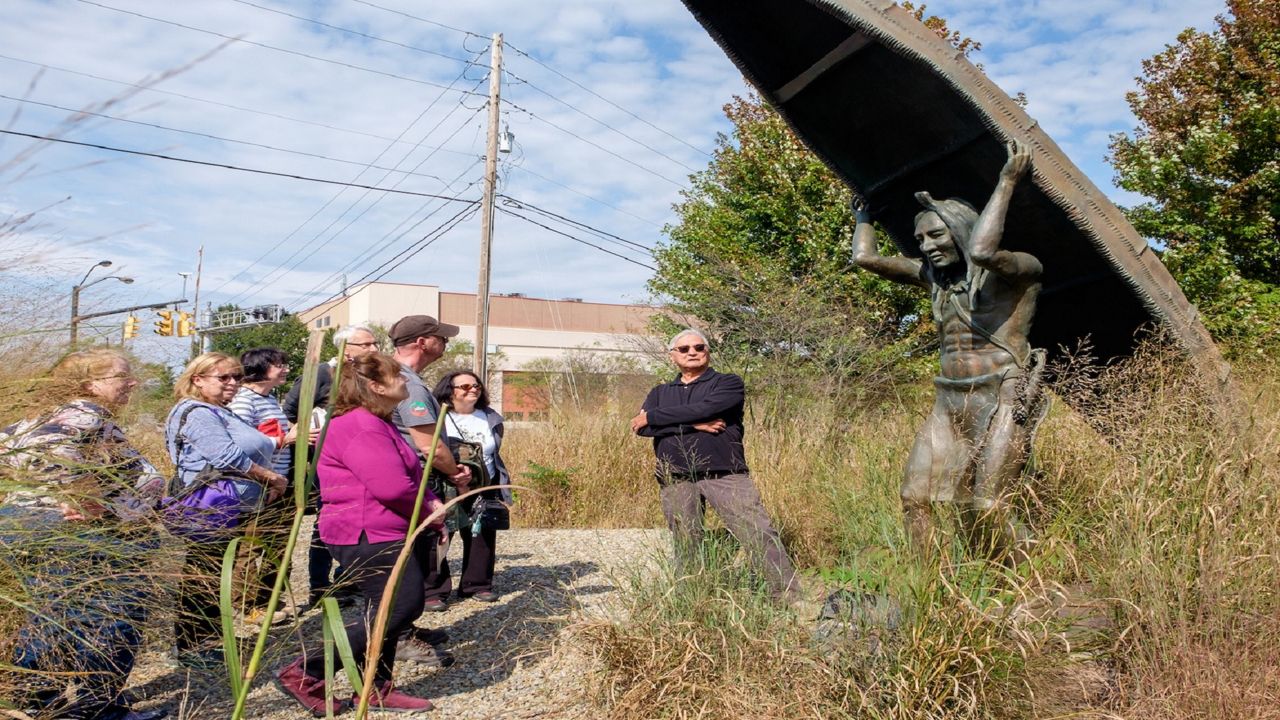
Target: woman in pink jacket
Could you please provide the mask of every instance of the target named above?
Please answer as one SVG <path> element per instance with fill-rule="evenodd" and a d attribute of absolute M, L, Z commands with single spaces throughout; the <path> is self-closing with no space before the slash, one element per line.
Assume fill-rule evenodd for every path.
<path fill-rule="evenodd" d="M 375 354 L 346 361 L 317 469 L 322 505 L 318 520 L 320 537 L 347 573 L 358 584 L 365 601 L 365 612 L 351 617 L 345 626 L 356 664 L 364 667 L 368 634 L 395 561 L 403 547 L 422 478 L 422 466 L 417 454 L 388 420 L 397 404 L 408 397 L 398 363 L 382 354 Z M 389 618 L 387 634 L 376 667 L 373 709 L 400 711 L 431 710 L 432 702 L 397 691 L 390 680 L 398 641 L 423 611 L 423 580 L 418 562 L 406 564 Z M 287 665 L 277 675 L 280 686 L 316 716 L 325 715 L 324 654 L 314 652 Z M 442 505 L 428 489 L 421 518 Z M 339 702 L 335 712 L 346 706 Z"/>

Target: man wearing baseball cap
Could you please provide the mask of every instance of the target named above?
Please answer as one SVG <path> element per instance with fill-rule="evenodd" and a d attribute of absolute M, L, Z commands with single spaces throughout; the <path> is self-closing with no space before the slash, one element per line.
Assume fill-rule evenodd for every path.
<path fill-rule="evenodd" d="M 429 315 L 411 315 L 402 318 L 392 325 L 388 333 L 394 347 L 393 358 L 402 365 L 401 373 L 405 380 L 408 397 L 397 406 L 391 419 L 407 442 L 425 459 L 430 454 L 436 425 L 440 414 L 440 406 L 423 381 L 419 373 L 443 355 L 449 339 L 460 333 L 457 326 L 441 322 Z M 447 597 L 451 589 L 451 581 L 447 573 L 441 578 L 437 536 L 428 530 L 419 536 L 416 555 L 423 568 L 427 593 L 425 607 L 429 611 L 442 612 L 448 608 L 440 593 L 443 583 L 443 596 Z M 406 655 L 398 658 L 416 661 L 431 666 L 446 666 L 453 661 L 446 652 L 433 650 L 431 643 L 441 642 L 440 633 L 423 632 L 403 639 L 399 646 Z M 438 439 L 430 468 L 424 468 L 424 482 L 431 468 L 444 474 L 460 491 L 464 491 L 470 478 L 470 469 L 456 463 L 452 453 L 442 439 Z"/>

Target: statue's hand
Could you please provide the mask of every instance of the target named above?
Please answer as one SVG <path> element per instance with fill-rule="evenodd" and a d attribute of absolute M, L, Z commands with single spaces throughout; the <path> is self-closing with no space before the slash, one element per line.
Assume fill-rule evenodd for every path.
<path fill-rule="evenodd" d="M 854 215 L 856 222 L 860 224 L 865 223 L 870 223 L 871 219 L 868 204 L 865 198 L 855 191 L 853 191 L 851 196 L 850 207 Z"/>
<path fill-rule="evenodd" d="M 1015 140 L 1007 144 L 1008 159 L 1001 172 L 1001 178 L 1016 182 L 1022 178 L 1031 166 L 1031 153 L 1028 147 L 1021 142 Z"/>

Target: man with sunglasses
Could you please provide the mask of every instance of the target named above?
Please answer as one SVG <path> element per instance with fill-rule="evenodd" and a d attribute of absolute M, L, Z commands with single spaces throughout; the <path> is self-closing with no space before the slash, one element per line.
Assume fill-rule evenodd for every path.
<path fill-rule="evenodd" d="M 703 333 L 691 328 L 679 332 L 669 344 L 669 356 L 680 372 L 672 381 L 652 388 L 640 412 L 630 421 L 633 432 L 653 439 L 662 508 L 673 536 L 678 574 L 683 575 L 696 571 L 702 547 L 704 505 L 711 504 L 735 538 L 760 562 L 771 593 L 780 601 L 791 603 L 801 600 L 800 586 L 792 565 L 769 518 L 747 467 L 743 445 L 745 386 L 740 376 L 715 371 L 710 366 L 709 342 Z"/>

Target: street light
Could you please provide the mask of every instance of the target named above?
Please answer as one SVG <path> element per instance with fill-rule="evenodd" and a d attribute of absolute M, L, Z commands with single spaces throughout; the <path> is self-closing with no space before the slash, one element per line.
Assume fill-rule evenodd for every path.
<path fill-rule="evenodd" d="M 90 282 L 86 283 L 91 273 L 98 267 L 110 267 L 113 261 L 103 260 L 90 267 L 79 283 L 74 286 L 71 291 L 70 345 L 73 350 L 78 340 L 79 304 L 80 294 L 82 290 L 109 279 L 115 279 L 125 284 L 130 284 L 134 282 L 134 278 L 111 275 L 105 276 Z"/>

